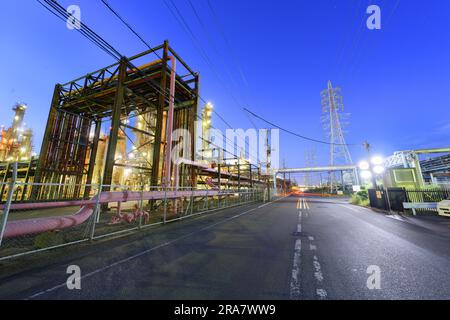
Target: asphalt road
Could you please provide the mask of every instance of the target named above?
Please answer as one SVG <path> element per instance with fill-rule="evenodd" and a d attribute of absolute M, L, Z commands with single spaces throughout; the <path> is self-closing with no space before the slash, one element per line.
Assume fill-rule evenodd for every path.
<path fill-rule="evenodd" d="M 57 252 L 0 264 L 0 299 L 450 299 L 450 227 L 441 221 L 422 224 L 420 220 L 392 217 L 348 204 L 344 200 L 290 196 L 264 205 L 253 205 L 230 209 L 153 229 L 146 232 L 90 245 L 65 248 Z M 66 285 L 68 265 L 78 265 L 81 270 L 81 290 L 69 290 Z"/>

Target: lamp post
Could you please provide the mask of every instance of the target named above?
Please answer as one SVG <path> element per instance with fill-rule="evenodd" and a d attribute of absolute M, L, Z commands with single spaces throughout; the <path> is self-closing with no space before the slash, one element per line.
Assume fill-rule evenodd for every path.
<path fill-rule="evenodd" d="M 364 179 L 371 179 L 372 186 L 375 190 L 377 188 L 376 175 L 381 175 L 384 171 L 383 163 L 384 159 L 380 156 L 375 156 L 371 157 L 370 150 L 370 146 L 368 142 L 363 143 L 367 153 L 367 160 L 359 162 L 359 168 L 361 171 L 361 177 Z"/>
<path fill-rule="evenodd" d="M 370 145 L 367 141 L 364 143 L 364 147 L 366 150 L 368 162 L 369 167 L 368 168 L 368 169 L 371 174 L 371 181 L 374 189 L 378 188 L 377 187 L 376 179 L 373 171 L 371 158 L 370 153 Z"/>

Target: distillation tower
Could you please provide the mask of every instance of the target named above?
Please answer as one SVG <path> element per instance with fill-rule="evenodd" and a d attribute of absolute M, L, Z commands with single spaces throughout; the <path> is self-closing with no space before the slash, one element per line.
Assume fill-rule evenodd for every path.
<path fill-rule="evenodd" d="M 0 129 L 0 162 L 26 161 L 29 160 L 32 154 L 32 130 L 26 127 L 24 123 L 24 118 L 27 105 L 23 103 L 18 103 L 13 107 L 14 115 L 12 126 L 6 129 L 2 126 Z"/>

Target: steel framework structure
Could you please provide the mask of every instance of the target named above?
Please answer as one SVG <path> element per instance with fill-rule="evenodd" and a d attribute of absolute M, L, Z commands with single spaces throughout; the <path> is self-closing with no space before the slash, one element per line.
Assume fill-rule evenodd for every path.
<path fill-rule="evenodd" d="M 173 119 L 173 130 L 180 128 L 188 129 L 191 134 L 192 158 L 194 154 L 194 132 L 199 96 L 199 75 L 191 69 L 165 41 L 163 44 L 129 58 L 123 57 L 120 62 L 101 69 L 64 84 L 56 84 L 34 179 L 34 183 L 63 183 L 78 186 L 82 184 L 91 184 L 96 161 L 102 123 L 110 122 L 106 151 L 102 175 L 102 185 L 112 185 L 113 170 L 120 165 L 115 156 L 119 134 L 127 129 L 149 137 L 145 143 L 152 145 L 152 160 L 137 169 L 149 174 L 148 185 L 161 185 L 164 166 L 164 153 L 167 148 L 167 115 L 169 111 L 169 99 L 175 100 Z M 33 199 L 55 198 L 55 193 L 60 194 L 59 198 L 73 198 L 88 197 L 91 191 L 88 186 L 83 192 L 77 186 L 70 191 L 50 186 L 36 186 L 32 192 Z M 151 114 L 155 117 L 154 125 L 137 128 L 130 125 L 127 118 Z M 171 68 L 168 60 L 175 60 L 185 74 L 176 74 L 173 94 L 169 92 Z M 189 174 L 181 173 L 190 178 L 182 182 L 194 186 L 196 182 L 195 170 L 191 169 Z M 161 59 L 148 62 L 151 54 L 158 52 Z M 137 62 L 140 66 L 134 67 Z"/>

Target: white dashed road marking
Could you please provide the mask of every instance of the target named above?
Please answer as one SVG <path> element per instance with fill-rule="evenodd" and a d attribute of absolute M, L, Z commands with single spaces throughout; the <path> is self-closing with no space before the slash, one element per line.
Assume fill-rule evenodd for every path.
<path fill-rule="evenodd" d="M 298 299 L 300 296 L 300 270 L 301 248 L 301 240 L 297 239 L 295 243 L 295 244 L 292 273 L 291 277 L 290 292 L 290 298 L 293 299 Z"/>

